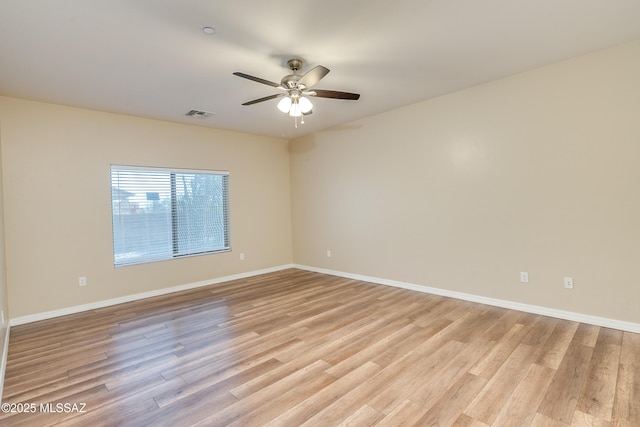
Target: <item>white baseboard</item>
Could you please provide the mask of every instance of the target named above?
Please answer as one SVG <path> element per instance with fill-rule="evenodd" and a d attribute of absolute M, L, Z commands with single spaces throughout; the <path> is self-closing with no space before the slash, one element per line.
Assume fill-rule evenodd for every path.
<path fill-rule="evenodd" d="M 2 402 L 3 390 L 7 361 L 10 333 L 10 325 L 8 322 L 4 339 L 4 347 L 2 351 L 2 355 L 0 361 L 0 402 Z"/>
<path fill-rule="evenodd" d="M 636 323 L 600 317 L 527 304 L 510 301 L 491 298 L 470 294 L 430 287 L 409 283 L 355 274 L 303 265 L 293 264 L 294 268 L 373 283 L 442 296 L 499 307 L 552 317 L 626 331 L 636 333 L 640 333 L 640 324 Z"/>
<path fill-rule="evenodd" d="M 175 286 L 106 300 L 40 313 L 10 319 L 9 325 L 15 326 L 77 313 L 129 302 L 143 299 L 182 291 L 229 281 L 241 279 L 278 271 L 294 267 L 292 263 L 260 270 L 242 273 L 213 279 L 190 283 Z"/>

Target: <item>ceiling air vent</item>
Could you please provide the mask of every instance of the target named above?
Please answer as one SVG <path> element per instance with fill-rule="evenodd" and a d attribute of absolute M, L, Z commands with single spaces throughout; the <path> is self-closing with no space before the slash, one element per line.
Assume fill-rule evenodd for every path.
<path fill-rule="evenodd" d="M 216 113 L 193 109 L 186 113 L 186 116 L 191 117 L 203 119 L 205 119 L 215 115 L 215 114 Z"/>

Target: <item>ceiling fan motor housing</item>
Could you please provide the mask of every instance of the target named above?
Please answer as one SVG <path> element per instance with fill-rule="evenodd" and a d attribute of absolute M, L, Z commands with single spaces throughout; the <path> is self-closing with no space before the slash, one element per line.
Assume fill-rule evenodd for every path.
<path fill-rule="evenodd" d="M 298 82 L 301 77 L 300 75 L 296 74 L 292 74 L 286 76 L 282 78 L 281 82 L 281 86 L 285 88 L 286 89 L 292 89 L 296 87 Z"/>
<path fill-rule="evenodd" d="M 293 71 L 293 73 L 282 78 L 281 82 L 281 86 L 287 89 L 292 89 L 296 87 L 298 82 L 302 76 L 296 73 L 301 69 L 303 65 L 303 60 L 296 58 L 288 59 L 287 63 L 288 67 Z"/>

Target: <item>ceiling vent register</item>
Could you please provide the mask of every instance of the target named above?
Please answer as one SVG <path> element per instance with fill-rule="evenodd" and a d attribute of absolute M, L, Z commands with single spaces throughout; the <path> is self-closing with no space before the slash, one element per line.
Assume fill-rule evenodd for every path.
<path fill-rule="evenodd" d="M 202 119 L 206 119 L 216 114 L 215 113 L 199 110 L 198 110 L 193 109 L 188 112 L 184 115 L 191 117 Z"/>

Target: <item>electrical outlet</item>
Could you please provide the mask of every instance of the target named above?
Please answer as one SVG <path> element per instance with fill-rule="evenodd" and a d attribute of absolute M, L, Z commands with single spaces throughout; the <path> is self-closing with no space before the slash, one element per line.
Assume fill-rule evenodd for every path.
<path fill-rule="evenodd" d="M 331 251 L 332 250 L 327 250 L 326 252 L 326 256 L 329 257 L 331 257 L 332 256 Z"/>
<path fill-rule="evenodd" d="M 520 275 L 520 282 L 523 283 L 528 283 L 529 279 L 528 272 L 521 272 Z"/>
<path fill-rule="evenodd" d="M 239 257 L 241 261 L 244 261 L 245 257 L 245 254 L 244 253 L 240 253 Z"/>
<path fill-rule="evenodd" d="M 80 278 L 79 276 L 78 283 L 80 287 L 85 286 L 87 285 L 87 281 L 85 276 L 81 276 Z"/>
<path fill-rule="evenodd" d="M 564 288 L 567 289 L 574 289 L 573 277 L 565 277 L 564 280 Z"/>

